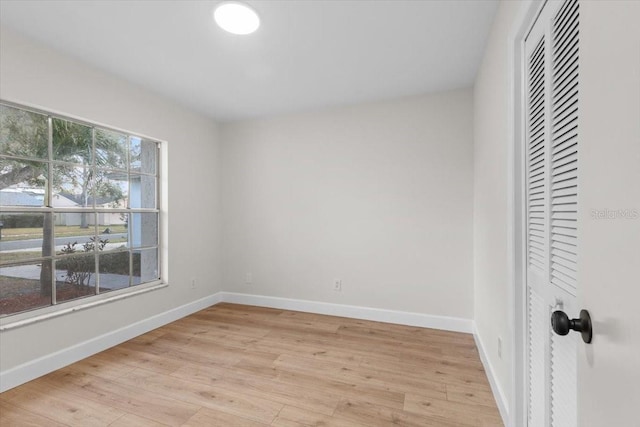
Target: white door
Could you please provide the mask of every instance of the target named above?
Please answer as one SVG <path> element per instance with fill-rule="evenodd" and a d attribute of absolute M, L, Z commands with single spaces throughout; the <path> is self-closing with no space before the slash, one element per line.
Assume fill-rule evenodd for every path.
<path fill-rule="evenodd" d="M 526 203 L 527 257 L 528 363 L 528 422 L 530 427 L 577 427 L 577 346 L 581 337 L 576 331 L 560 337 L 551 330 L 550 318 L 553 311 L 561 310 L 571 318 L 577 318 L 579 313 L 576 297 L 579 291 L 578 274 L 578 151 L 581 135 L 578 121 L 580 94 L 579 81 L 580 5 L 577 0 L 547 1 L 525 41 L 526 103 Z"/>

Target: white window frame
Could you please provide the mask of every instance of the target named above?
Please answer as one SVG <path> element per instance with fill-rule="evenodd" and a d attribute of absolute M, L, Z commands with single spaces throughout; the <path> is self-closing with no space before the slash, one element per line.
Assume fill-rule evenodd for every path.
<path fill-rule="evenodd" d="M 159 279 L 104 293 L 56 303 L 55 298 L 55 287 L 52 283 L 52 304 L 47 306 L 35 308 L 0 317 L 0 332 L 44 321 L 48 319 L 83 310 L 164 288 L 168 286 L 168 272 L 166 262 L 167 251 L 166 240 L 167 230 L 166 219 L 166 196 L 167 176 L 166 158 L 167 142 L 158 138 L 153 137 L 108 125 L 39 107 L 33 107 L 25 104 L 4 99 L 0 99 L 0 103 L 10 107 L 42 115 L 47 116 L 50 130 L 52 119 L 66 120 L 96 129 L 100 129 L 125 134 L 129 138 L 137 138 L 157 144 L 156 169 L 155 173 L 156 185 L 156 205 L 154 209 L 144 208 L 109 209 L 109 212 L 138 213 L 157 213 L 158 217 L 157 232 L 157 241 L 158 271 Z M 1 212 L 30 213 L 45 213 L 90 211 L 97 214 L 102 211 L 95 207 L 82 210 L 75 208 L 54 208 L 50 206 L 36 207 L 12 207 L 0 207 Z M 53 161 L 49 152 L 49 158 L 43 161 L 49 163 Z M 51 151 L 51 132 L 49 132 L 49 146 Z"/>

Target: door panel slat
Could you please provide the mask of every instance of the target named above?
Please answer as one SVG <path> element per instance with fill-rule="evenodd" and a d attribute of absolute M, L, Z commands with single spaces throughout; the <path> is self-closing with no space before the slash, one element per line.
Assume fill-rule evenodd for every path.
<path fill-rule="evenodd" d="M 528 347 L 528 427 L 577 427 L 576 388 L 576 364 L 577 334 L 560 337 L 550 330 L 550 314 L 559 300 L 569 309 L 573 308 L 577 291 L 578 246 L 579 136 L 579 81 L 580 75 L 579 52 L 579 0 L 566 0 L 562 2 L 546 2 L 525 43 L 527 70 L 525 152 L 526 202 L 528 267 L 527 271 Z M 567 314 L 573 317 L 578 314 L 568 310 Z"/>

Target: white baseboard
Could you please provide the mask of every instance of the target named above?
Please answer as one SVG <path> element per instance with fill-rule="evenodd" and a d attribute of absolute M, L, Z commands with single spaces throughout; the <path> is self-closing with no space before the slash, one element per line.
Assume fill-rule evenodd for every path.
<path fill-rule="evenodd" d="M 305 300 L 227 292 L 221 292 L 221 301 L 225 302 L 250 305 L 328 315 L 390 323 L 468 333 L 473 333 L 473 321 L 469 319 L 400 311 L 338 304 Z"/>
<path fill-rule="evenodd" d="M 95 354 L 164 325 L 220 302 L 221 292 L 216 294 L 203 298 L 108 333 L 40 358 L 28 362 L 0 373 L 0 393 L 22 384 Z"/>
<path fill-rule="evenodd" d="M 495 371 L 488 357 L 485 347 L 481 338 L 478 333 L 475 323 L 473 329 L 473 334 L 477 348 L 491 388 L 499 410 L 504 426 L 508 427 L 510 426 L 510 422 L 508 406 L 508 402 L 504 393 L 497 380 Z"/>

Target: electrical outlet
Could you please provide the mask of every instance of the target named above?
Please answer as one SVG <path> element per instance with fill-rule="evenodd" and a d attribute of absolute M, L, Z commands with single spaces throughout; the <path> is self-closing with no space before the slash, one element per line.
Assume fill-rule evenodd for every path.
<path fill-rule="evenodd" d="M 245 274 L 245 284 L 250 285 L 248 284 L 252 284 L 252 272 L 251 274 L 250 272 Z"/>
<path fill-rule="evenodd" d="M 197 284 L 196 280 L 197 279 L 193 278 L 191 280 L 191 288 L 194 289 L 196 288 Z"/>
<path fill-rule="evenodd" d="M 334 279 L 333 286 L 333 290 L 337 292 L 340 292 L 342 289 L 342 280 L 340 279 Z"/>
<path fill-rule="evenodd" d="M 502 358 L 502 338 L 500 337 L 498 337 L 498 356 L 501 360 Z"/>

